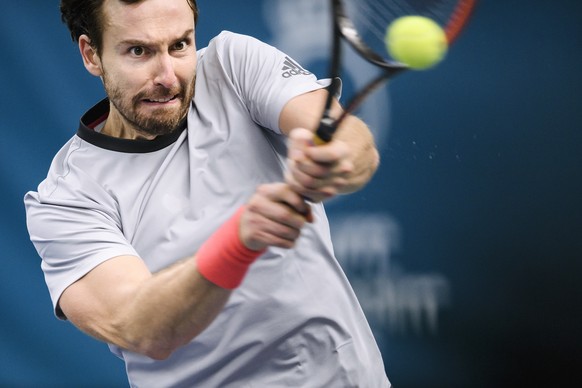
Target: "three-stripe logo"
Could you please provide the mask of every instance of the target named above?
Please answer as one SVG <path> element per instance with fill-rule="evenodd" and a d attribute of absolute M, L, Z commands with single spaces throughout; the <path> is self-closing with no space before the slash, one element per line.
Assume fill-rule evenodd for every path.
<path fill-rule="evenodd" d="M 282 75 L 285 78 L 289 78 L 295 75 L 310 75 L 311 73 L 303 68 L 293 60 L 287 56 L 285 59 L 282 69 L 283 72 Z"/>

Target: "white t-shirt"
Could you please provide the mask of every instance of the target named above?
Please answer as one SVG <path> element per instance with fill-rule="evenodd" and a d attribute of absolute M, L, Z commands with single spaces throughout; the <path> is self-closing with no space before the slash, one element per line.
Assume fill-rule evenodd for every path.
<path fill-rule="evenodd" d="M 202 243 L 247 200 L 261 183 L 283 181 L 285 140 L 278 127 L 279 115 L 284 105 L 293 97 L 325 86 L 283 53 L 250 37 L 224 32 L 199 52 L 195 97 L 186 122 L 177 132 L 148 141 L 123 140 L 105 136 L 94 130 L 107 118 L 109 101 L 103 100 L 84 115 L 77 133 L 56 155 L 47 177 L 34 192 L 27 193 L 25 200 L 30 237 L 42 258 L 42 267 L 57 315 L 63 318 L 57 302 L 65 289 L 104 261 L 119 255 L 135 255 L 141 257 L 153 273 L 196 252 Z M 252 265 L 242 285 L 234 291 L 226 306 L 213 323 L 190 343 L 176 350 L 167 360 L 159 361 L 110 345 L 111 350 L 125 361 L 131 387 L 389 387 L 381 356 L 356 297 L 334 255 L 323 205 L 313 205 L 316 222 L 306 226 L 294 249 L 271 248 Z"/>

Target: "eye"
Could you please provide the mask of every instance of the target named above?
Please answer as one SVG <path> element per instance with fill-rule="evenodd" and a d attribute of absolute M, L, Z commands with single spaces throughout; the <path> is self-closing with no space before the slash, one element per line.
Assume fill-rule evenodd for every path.
<path fill-rule="evenodd" d="M 134 46 L 136 47 L 132 47 L 129 49 L 129 53 L 133 55 L 133 56 L 140 57 L 144 55 L 145 54 L 145 50 L 143 47 L 139 46 Z"/>
<path fill-rule="evenodd" d="M 188 42 L 184 40 L 182 41 L 180 41 L 174 44 L 174 47 L 173 47 L 175 51 L 182 51 L 186 49 L 188 45 Z"/>

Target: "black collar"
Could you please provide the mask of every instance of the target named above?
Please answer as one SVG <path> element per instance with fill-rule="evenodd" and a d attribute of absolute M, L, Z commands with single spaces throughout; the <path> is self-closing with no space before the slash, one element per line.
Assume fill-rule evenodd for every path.
<path fill-rule="evenodd" d="M 98 103 L 85 113 L 81 118 L 77 134 L 82 139 L 98 147 L 113 151 L 129 153 L 146 153 L 160 150 L 175 142 L 187 125 L 187 121 L 185 118 L 172 133 L 165 135 L 161 135 L 152 140 L 135 139 L 137 140 L 115 138 L 95 131 L 94 128 L 108 117 L 110 107 L 108 97 Z"/>

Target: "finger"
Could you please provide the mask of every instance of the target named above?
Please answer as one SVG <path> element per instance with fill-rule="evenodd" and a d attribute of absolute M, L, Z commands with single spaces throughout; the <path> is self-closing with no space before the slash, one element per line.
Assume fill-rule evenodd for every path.
<path fill-rule="evenodd" d="M 307 147 L 303 151 L 307 159 L 322 165 L 333 165 L 349 158 L 350 150 L 349 146 L 344 141 L 333 141 L 324 145 Z"/>
<path fill-rule="evenodd" d="M 286 181 L 295 191 L 299 190 L 302 195 L 306 194 L 302 190 L 313 190 L 332 195 L 336 193 L 339 190 L 343 189 L 348 183 L 348 175 L 342 172 L 325 174 L 321 176 L 314 176 L 305 172 L 298 168 L 290 168 L 286 173 L 285 177 Z"/>
<path fill-rule="evenodd" d="M 307 129 L 303 128 L 295 128 L 290 132 L 288 140 L 288 149 L 304 149 L 314 144 L 313 142 L 314 136 L 313 132 Z"/>
<path fill-rule="evenodd" d="M 317 163 L 308 159 L 304 159 L 300 161 L 289 161 L 289 167 L 293 172 L 298 171 L 315 179 L 323 179 L 339 177 L 347 177 L 353 170 L 353 163 L 348 160 L 341 160 L 335 163 Z"/>
<path fill-rule="evenodd" d="M 264 233 L 259 235 L 261 241 L 264 241 L 264 246 L 271 246 L 288 249 L 293 248 L 297 239 L 299 235 L 291 238 L 284 238 L 272 233 Z"/>
<path fill-rule="evenodd" d="M 313 203 L 318 203 L 331 198 L 337 195 L 337 190 L 332 188 L 323 190 L 312 190 L 306 189 L 298 185 L 295 189 L 296 191 Z M 306 213 L 306 218 L 310 223 L 308 216 L 310 215 Z"/>
<path fill-rule="evenodd" d="M 251 213 L 246 221 L 246 227 L 244 231 L 244 235 L 250 246 L 257 246 L 263 248 L 267 246 L 276 246 L 286 248 L 292 247 L 295 240 L 300 236 L 300 230 L 274 221 L 269 218 L 257 213 Z"/>
<path fill-rule="evenodd" d="M 292 160 L 298 161 L 306 158 L 304 151 L 311 145 L 313 144 L 313 133 L 307 129 L 301 128 L 293 129 L 289 135 L 287 146 L 287 159 Z"/>
<path fill-rule="evenodd" d="M 273 206 L 273 203 L 265 203 L 264 197 L 257 196 L 246 204 L 246 211 L 241 220 L 241 238 L 246 246 L 252 249 L 262 249 L 268 246 L 274 246 L 286 248 L 292 247 L 295 241 L 299 236 L 301 232 L 301 228 L 312 215 L 305 216 L 297 215 L 295 211 L 288 206 L 282 203 L 278 203 Z"/>
<path fill-rule="evenodd" d="M 302 196 L 291 188 L 288 184 L 281 183 L 269 184 L 260 186 L 257 190 L 260 202 L 260 212 L 266 217 L 278 222 L 285 224 L 292 227 L 301 228 L 311 212 L 311 209 Z"/>

